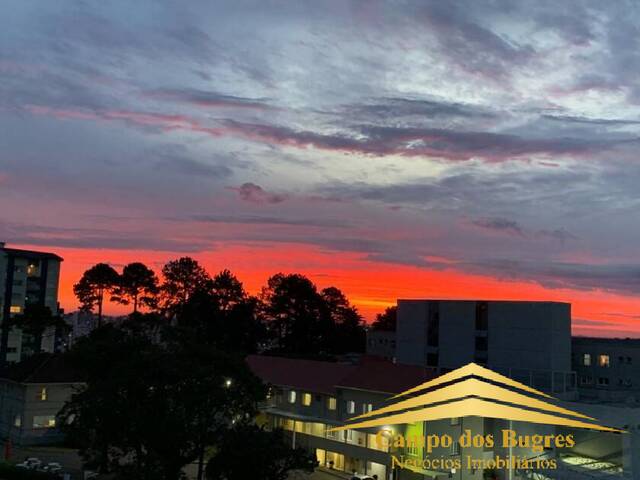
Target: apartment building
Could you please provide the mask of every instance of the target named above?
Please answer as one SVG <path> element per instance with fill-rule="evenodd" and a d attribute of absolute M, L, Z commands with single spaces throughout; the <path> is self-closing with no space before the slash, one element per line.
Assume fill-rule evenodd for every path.
<path fill-rule="evenodd" d="M 249 367 L 272 388 L 258 421 L 270 428 L 280 427 L 289 432 L 290 444 L 314 452 L 321 467 L 339 474 L 376 476 L 380 480 L 457 479 L 462 480 L 505 479 L 558 479 L 569 478 L 580 480 L 631 478 L 630 472 L 639 472 L 640 448 L 637 431 L 640 427 L 640 409 L 571 402 L 562 402 L 563 407 L 594 416 L 605 424 L 627 429 L 628 435 L 602 434 L 545 425 L 506 421 L 498 418 L 466 417 L 453 417 L 438 420 L 335 431 L 329 429 L 345 425 L 347 420 L 387 405 L 393 395 L 437 377 L 435 369 L 396 364 L 381 359 L 364 357 L 355 364 L 336 363 L 253 355 L 247 358 Z M 510 450 L 500 445 L 460 447 L 458 443 L 438 447 L 429 453 L 420 445 L 391 446 L 378 442 L 379 431 L 389 436 L 400 434 L 407 438 L 436 433 L 457 438 L 467 430 L 480 435 L 492 434 L 497 439 L 506 428 L 514 428 L 521 434 L 548 434 L 573 432 L 577 439 L 575 447 L 560 451 L 545 448 L 543 452 L 535 452 L 525 447 L 516 447 Z M 477 459 L 505 458 L 511 455 L 521 458 L 555 458 L 559 469 L 543 472 L 518 469 L 492 471 L 464 468 L 399 468 L 391 462 L 393 457 L 420 461 L 426 458 L 463 462 L 468 456 Z"/>
<path fill-rule="evenodd" d="M 49 307 L 54 315 L 59 313 L 58 296 L 58 290 L 60 270 L 60 265 L 63 259 L 56 254 L 50 253 L 10 248 L 6 247 L 4 242 L 0 242 L 0 323 L 1 327 L 0 344 L 0 362 L 4 361 L 13 362 L 20 361 L 27 353 L 24 349 L 27 340 L 20 329 L 9 325 L 9 320 L 14 317 L 23 313 L 26 306 L 33 304 L 39 304 Z M 42 338 L 42 351 L 53 352 L 56 346 L 56 336 L 52 328 Z"/>
<path fill-rule="evenodd" d="M 56 416 L 65 403 L 82 383 L 82 378 L 60 355 L 40 354 L 31 357 L 20 363 L 7 364 L 0 372 L 0 437 L 6 440 L 10 439 L 13 444 L 23 446 L 53 444 L 63 440 L 63 435 L 56 427 Z"/>
<path fill-rule="evenodd" d="M 589 337 L 573 337 L 572 342 L 572 368 L 576 371 L 579 388 L 583 397 L 609 402 L 623 402 L 629 404 L 635 404 L 640 403 L 640 339 L 601 338 Z"/>

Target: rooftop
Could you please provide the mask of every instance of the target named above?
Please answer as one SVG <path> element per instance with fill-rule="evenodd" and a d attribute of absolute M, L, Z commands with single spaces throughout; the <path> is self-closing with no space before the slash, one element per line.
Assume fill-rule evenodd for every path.
<path fill-rule="evenodd" d="M 338 387 L 392 394 L 399 393 L 409 388 L 428 380 L 434 376 L 433 372 L 420 367 L 396 364 L 376 357 L 364 356 L 355 364 L 254 355 L 250 355 L 247 359 L 249 366 L 255 374 L 267 383 L 283 386 L 292 387 L 317 393 L 335 394 Z"/>
<path fill-rule="evenodd" d="M 23 257 L 37 259 L 53 259 L 63 261 L 63 258 L 56 254 L 48 252 L 44 252 L 29 250 L 10 248 L 4 247 L 5 243 L 0 241 L 0 250 L 11 256 L 19 257 Z"/>
<path fill-rule="evenodd" d="M 31 357 L 18 363 L 9 364 L 0 370 L 0 378 L 10 380 L 21 383 L 78 383 L 83 381 L 81 373 L 72 367 L 65 357 L 61 355 L 43 353 Z"/>

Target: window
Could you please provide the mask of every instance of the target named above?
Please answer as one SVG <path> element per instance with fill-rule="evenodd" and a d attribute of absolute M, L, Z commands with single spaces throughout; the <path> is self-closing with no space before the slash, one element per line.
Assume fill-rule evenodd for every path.
<path fill-rule="evenodd" d="M 309 393 L 304 393 L 302 397 L 302 402 L 303 406 L 310 406 L 312 401 L 312 395 Z"/>
<path fill-rule="evenodd" d="M 46 401 L 48 396 L 47 388 L 46 387 L 42 387 L 38 395 L 38 399 L 42 401 Z"/>
<path fill-rule="evenodd" d="M 609 384 L 609 378 L 603 377 L 599 377 L 598 380 L 598 385 L 604 386 L 608 386 Z"/>
<path fill-rule="evenodd" d="M 45 415 L 41 416 L 33 416 L 33 428 L 51 428 L 55 427 L 56 423 L 55 416 L 53 415 Z"/>
<path fill-rule="evenodd" d="M 10 313 L 14 314 L 18 314 L 21 313 L 22 309 L 22 307 L 17 305 L 12 305 L 10 308 Z"/>
<path fill-rule="evenodd" d="M 609 367 L 610 365 L 610 359 L 609 355 L 599 355 L 598 360 L 598 365 L 601 367 Z"/>
<path fill-rule="evenodd" d="M 290 390 L 288 393 L 288 402 L 292 404 L 294 404 L 296 401 L 296 391 L 294 390 Z"/>
<path fill-rule="evenodd" d="M 351 414 L 355 413 L 355 402 L 350 400 L 346 402 L 346 405 L 347 413 Z"/>
<path fill-rule="evenodd" d="M 583 385 L 589 385 L 593 383 L 593 377 L 589 376 L 581 376 L 580 379 L 580 383 Z"/>
<path fill-rule="evenodd" d="M 337 404 L 336 398 L 334 397 L 329 397 L 327 400 L 327 408 L 330 410 L 336 410 Z"/>
<path fill-rule="evenodd" d="M 627 364 L 631 364 L 632 362 L 632 358 L 630 357 L 626 357 L 626 362 Z"/>
<path fill-rule="evenodd" d="M 373 405 L 370 403 L 364 403 L 362 406 L 362 412 L 363 414 L 371 412 L 373 409 Z"/>
<path fill-rule="evenodd" d="M 591 354 L 587 353 L 586 353 L 584 354 L 583 355 L 583 365 L 586 366 L 591 366 Z"/>
<path fill-rule="evenodd" d="M 439 343 L 439 302 L 430 302 L 428 310 L 427 327 L 427 345 L 431 347 L 438 347 Z"/>
<path fill-rule="evenodd" d="M 16 415 L 14 418 L 14 426 L 19 428 L 22 424 L 22 418 L 20 414 L 16 414 Z"/>

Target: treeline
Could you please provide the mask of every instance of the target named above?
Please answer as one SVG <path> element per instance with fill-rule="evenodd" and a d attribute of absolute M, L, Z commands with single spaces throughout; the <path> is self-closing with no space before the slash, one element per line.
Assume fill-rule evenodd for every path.
<path fill-rule="evenodd" d="M 317 464 L 313 455 L 299 449 L 292 450 L 282 431 L 268 431 L 255 422 L 259 404 L 267 398 L 269 390 L 250 370 L 245 360 L 247 353 L 259 352 L 304 357 L 330 357 L 341 353 L 364 351 L 365 325 L 358 311 L 337 287 L 319 289 L 304 275 L 279 273 L 270 277 L 258 296 L 248 294 L 239 280 L 227 269 L 211 277 L 195 259 L 184 257 L 163 265 L 160 276 L 143 263 L 131 263 L 118 272 L 106 263 L 97 264 L 86 271 L 74 288 L 83 310 L 97 313 L 100 322 L 105 301 L 112 301 L 131 306 L 131 313 L 123 322 L 114 323 L 103 322 L 87 336 L 79 339 L 65 355 L 69 363 L 84 375 L 84 386 L 66 403 L 57 420 L 71 446 L 77 447 L 87 467 L 121 480 L 179 480 L 186 465 L 195 462 L 198 466 L 198 480 L 234 479 L 285 480 L 292 470 L 312 471 Z M 372 327 L 382 329 L 395 329 L 395 308 L 378 316 Z M 247 463 L 247 451 L 254 452 Z"/>
<path fill-rule="evenodd" d="M 209 340 L 243 352 L 269 352 L 294 355 L 317 356 L 364 351 L 366 334 L 363 318 L 341 290 L 335 287 L 318 289 L 311 280 L 300 274 L 276 274 L 270 277 L 258 296 L 249 295 L 239 280 L 228 270 L 224 270 L 212 277 L 197 261 L 188 256 L 167 262 L 161 269 L 161 279 L 150 267 L 138 262 L 127 264 L 120 273 L 106 263 L 100 263 L 87 270 L 73 288 L 83 310 L 96 313 L 101 324 L 105 302 L 109 301 L 131 306 L 131 314 L 160 322 L 168 321 L 195 331 Z"/>

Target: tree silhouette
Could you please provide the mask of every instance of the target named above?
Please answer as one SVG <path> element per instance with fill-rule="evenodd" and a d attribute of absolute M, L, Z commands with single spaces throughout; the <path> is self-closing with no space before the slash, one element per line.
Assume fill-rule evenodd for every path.
<path fill-rule="evenodd" d="M 207 464 L 206 475 L 207 480 L 225 479 L 230 480 L 284 480 L 289 478 L 289 473 L 294 470 L 301 470 L 311 474 L 318 464 L 313 455 L 301 448 L 292 449 L 282 430 L 267 431 L 255 425 L 242 425 L 226 432 L 219 447 Z M 246 448 L 251 448 L 251 461 L 247 463 Z"/>
<path fill-rule="evenodd" d="M 265 322 L 275 344 L 275 349 L 280 352 L 296 354 L 325 353 L 327 334 L 326 328 L 323 328 L 323 300 L 313 283 L 305 276 L 298 274 L 285 274 L 279 273 L 269 278 L 267 285 L 261 292 L 262 312 Z"/>
<path fill-rule="evenodd" d="M 334 353 L 360 352 L 364 352 L 366 340 L 366 331 L 364 327 L 363 320 L 355 307 L 351 305 L 348 299 L 341 290 L 335 287 L 329 287 L 322 290 L 321 296 L 324 301 L 325 315 L 327 316 L 328 324 L 327 328 L 331 330 L 329 350 Z"/>
<path fill-rule="evenodd" d="M 54 315 L 49 307 L 39 304 L 28 304 L 25 308 L 23 313 L 12 318 L 9 324 L 21 329 L 23 333 L 31 337 L 31 341 L 25 356 L 37 354 L 42 352 L 42 342 L 44 334 L 47 329 L 54 328 L 56 332 L 67 331 L 69 327 L 59 315 Z"/>
<path fill-rule="evenodd" d="M 118 285 L 114 288 L 111 299 L 116 302 L 126 305 L 133 304 L 133 313 L 137 313 L 140 305 L 149 308 L 154 308 L 157 303 L 157 296 L 159 292 L 158 279 L 155 273 L 145 265 L 139 262 L 134 262 L 125 266 L 119 280 Z"/>
<path fill-rule="evenodd" d="M 113 292 L 119 281 L 119 275 L 111 266 L 105 263 L 99 263 L 85 271 L 78 283 L 73 286 L 74 292 L 81 305 L 81 310 L 91 312 L 97 307 L 98 311 L 98 325 L 102 323 L 103 309 L 103 305 L 105 294 Z"/>
<path fill-rule="evenodd" d="M 219 350 L 197 345 L 168 342 L 158 343 L 151 340 L 133 319 L 119 327 L 106 325 L 78 341 L 68 355 L 72 364 L 86 374 L 86 385 L 66 403 L 59 415 L 59 424 L 66 433 L 69 443 L 77 445 L 88 467 L 115 474 L 116 478 L 143 480 L 178 480 L 185 465 L 197 460 L 208 445 L 219 445 L 225 431 L 233 426 L 252 420 L 257 412 L 257 403 L 265 397 L 266 389 L 259 379 L 252 374 L 243 359 Z"/>
<path fill-rule="evenodd" d="M 375 321 L 371 325 L 372 330 L 389 331 L 396 331 L 397 315 L 397 306 L 392 306 L 385 309 L 384 313 L 378 314 L 377 313 Z"/>
<path fill-rule="evenodd" d="M 201 290 L 210 289 L 211 279 L 207 272 L 201 267 L 197 261 L 189 257 L 183 257 L 169 262 L 162 269 L 164 281 L 161 287 L 161 305 L 164 312 L 171 316 L 177 314 L 181 308 L 194 293 Z"/>

